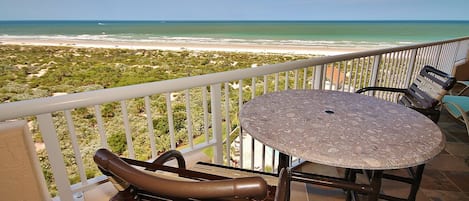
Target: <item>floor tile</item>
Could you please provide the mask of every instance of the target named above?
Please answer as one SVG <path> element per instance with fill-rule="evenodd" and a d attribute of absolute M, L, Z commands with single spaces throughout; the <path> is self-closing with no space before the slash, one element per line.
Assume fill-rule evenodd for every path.
<path fill-rule="evenodd" d="M 450 134 L 457 138 L 460 142 L 468 143 L 469 141 L 469 134 L 468 136 L 467 131 L 463 132 L 459 131 L 460 132 L 453 132 Z"/>
<path fill-rule="evenodd" d="M 444 171 L 443 174 L 445 174 L 460 190 L 464 192 L 469 192 L 469 172 L 465 172 L 449 171 Z"/>
<path fill-rule="evenodd" d="M 293 182 L 291 183 L 290 192 L 290 200 L 294 201 L 295 200 L 299 200 L 299 201 L 303 200 L 306 201 L 308 200 L 308 196 L 306 188 L 306 185 L 303 183 L 297 182 Z"/>
<path fill-rule="evenodd" d="M 450 134 L 446 133 L 448 132 L 443 132 L 445 135 L 447 143 L 448 142 L 454 142 L 459 143 L 460 141 L 459 139 L 455 137 Z"/>
<path fill-rule="evenodd" d="M 445 171 L 469 171 L 469 166 L 465 163 L 465 159 L 460 157 L 453 156 L 448 154 L 440 154 L 433 159 L 429 161 L 426 165 L 425 169 L 427 170 L 429 169 L 433 169 Z"/>
<path fill-rule="evenodd" d="M 459 190 L 456 185 L 453 184 L 441 171 L 429 169 L 424 170 L 424 171 L 420 187 L 420 189 L 431 190 L 440 190 L 447 191 L 458 192 Z"/>
<path fill-rule="evenodd" d="M 321 186 L 308 184 L 307 187 L 308 196 L 308 200 L 315 200 L 334 201 L 341 201 L 345 200 L 346 196 L 343 190 L 334 188 L 330 188 Z"/>
<path fill-rule="evenodd" d="M 430 201 L 468 201 L 469 199 L 469 198 L 465 193 L 461 192 L 452 192 L 446 191 L 432 190 L 428 190 L 422 189 L 422 190 L 427 197 L 428 197 Z"/>
<path fill-rule="evenodd" d="M 446 145 L 445 150 L 450 154 L 454 156 L 464 157 L 463 158 L 469 157 L 469 144 L 465 143 L 461 143 L 447 142 Z"/>

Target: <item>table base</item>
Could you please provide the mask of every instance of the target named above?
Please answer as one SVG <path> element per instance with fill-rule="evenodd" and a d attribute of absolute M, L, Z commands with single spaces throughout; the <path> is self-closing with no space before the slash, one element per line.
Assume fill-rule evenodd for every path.
<path fill-rule="evenodd" d="M 347 201 L 352 200 L 359 200 L 358 194 L 364 194 L 368 196 L 368 201 L 375 201 L 379 199 L 394 201 L 415 201 L 416 197 L 421 181 L 425 164 L 414 167 L 408 168 L 409 174 L 411 178 L 398 176 L 389 174 L 385 174 L 383 170 L 368 170 L 346 169 L 344 178 L 340 178 L 315 174 L 296 171 L 292 171 L 292 175 L 291 180 L 294 181 L 342 189 L 347 193 Z M 407 199 L 392 196 L 383 194 L 380 194 L 382 178 L 406 183 L 411 185 L 411 189 Z M 289 156 L 280 152 L 279 159 L 279 170 L 282 168 L 288 167 Z M 362 184 L 356 183 L 356 174 L 364 173 L 368 178 L 370 184 Z"/>

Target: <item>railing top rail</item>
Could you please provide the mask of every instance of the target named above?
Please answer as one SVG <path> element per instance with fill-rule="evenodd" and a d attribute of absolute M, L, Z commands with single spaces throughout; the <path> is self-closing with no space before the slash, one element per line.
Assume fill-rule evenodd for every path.
<path fill-rule="evenodd" d="M 225 82 L 243 79 L 296 69 L 319 65 L 340 61 L 395 52 L 420 48 L 430 46 L 460 41 L 469 40 L 469 36 L 460 38 L 449 40 L 398 47 L 373 50 L 323 57 L 299 60 L 283 63 L 262 66 L 254 68 L 236 70 L 182 78 L 127 86 L 99 90 L 58 96 L 34 99 L 0 104 L 0 121 L 35 115 L 70 109 L 95 105 L 134 98 L 176 91 L 215 84 Z"/>

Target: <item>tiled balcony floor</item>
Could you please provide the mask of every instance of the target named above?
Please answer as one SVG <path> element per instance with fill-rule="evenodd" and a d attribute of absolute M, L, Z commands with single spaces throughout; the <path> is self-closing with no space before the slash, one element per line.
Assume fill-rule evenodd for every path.
<path fill-rule="evenodd" d="M 445 150 L 426 165 L 420 189 L 417 195 L 417 201 L 469 201 L 469 136 L 464 125 L 459 124 L 443 111 L 442 115 L 438 124 L 446 136 L 447 141 Z M 345 198 L 343 191 L 329 188 L 315 186 L 307 184 L 306 186 L 297 183 L 292 186 L 292 201 L 329 201 L 344 200 Z M 111 185 L 108 183 L 84 194 L 87 201 L 106 200 L 116 192 Z M 405 197 L 409 190 L 408 185 L 397 182 L 387 180 L 383 180 L 383 192 L 398 197 Z M 327 175 L 336 176 L 343 175 L 343 170 L 316 164 L 309 164 L 301 167 L 303 170 Z M 395 173 L 398 174 L 404 170 L 396 170 Z"/>

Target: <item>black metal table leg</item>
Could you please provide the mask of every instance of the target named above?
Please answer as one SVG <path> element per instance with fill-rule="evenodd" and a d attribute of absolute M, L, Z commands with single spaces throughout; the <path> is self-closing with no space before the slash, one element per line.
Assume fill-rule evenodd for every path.
<path fill-rule="evenodd" d="M 413 175 L 414 179 L 413 178 L 413 182 L 411 186 L 411 190 L 409 194 L 408 200 L 411 201 L 415 201 L 417 192 L 418 192 L 420 185 L 424 169 L 425 165 L 426 164 L 423 164 L 418 166 L 417 165 L 415 175 Z"/>
<path fill-rule="evenodd" d="M 372 175 L 370 181 L 370 185 L 372 189 L 372 192 L 369 193 L 368 198 L 369 201 L 377 201 L 379 197 L 381 188 L 381 180 L 383 175 L 383 171 L 381 170 L 375 170 L 371 172 Z"/>
<path fill-rule="evenodd" d="M 282 168 L 288 168 L 289 166 L 290 156 L 281 152 L 279 152 L 279 157 L 278 170 L 277 168 L 278 172 L 277 174 L 279 174 Z"/>

